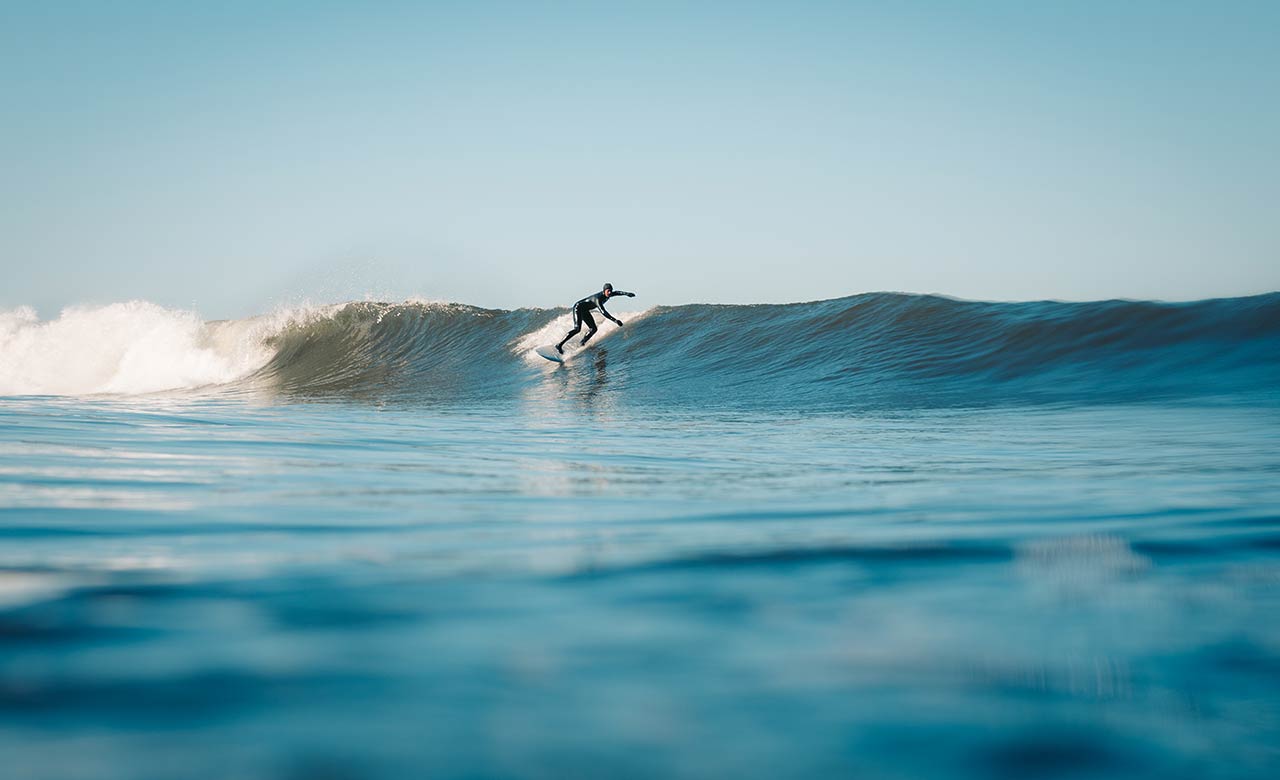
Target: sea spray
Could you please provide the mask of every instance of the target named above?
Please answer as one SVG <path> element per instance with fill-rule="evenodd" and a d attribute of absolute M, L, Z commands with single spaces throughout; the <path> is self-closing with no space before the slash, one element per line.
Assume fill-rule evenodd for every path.
<path fill-rule="evenodd" d="M 558 343 L 573 327 L 573 316 L 570 312 L 559 315 L 540 328 L 523 334 L 513 341 L 511 348 L 514 353 L 524 357 L 529 363 L 544 368 L 552 368 L 553 364 L 538 356 L 533 351 L 538 347 Z M 599 331 L 585 347 L 589 349 L 598 346 L 605 340 L 622 329 L 610 323 L 598 323 Z M 583 331 L 576 335 L 565 344 L 564 351 L 571 355 L 584 349 L 580 342 L 586 331 L 585 325 Z M 654 311 L 650 308 L 623 315 L 624 323 L 635 323 Z"/>
<path fill-rule="evenodd" d="M 145 301 L 131 301 L 99 306 L 74 306 L 64 309 L 56 319 L 42 323 L 30 306 L 0 313 L 0 395 L 77 395 L 106 394 L 129 395 L 223 385 L 249 376 L 267 364 L 277 352 L 269 343 L 272 337 L 288 327 L 329 316 L 330 307 L 302 307 L 246 319 L 206 322 L 193 312 L 167 308 Z"/>
<path fill-rule="evenodd" d="M 26 308 L 0 315 L 0 394 L 25 394 L 74 395 L 100 393 L 133 394 L 224 383 L 245 375 L 265 364 L 272 354 L 257 338 L 214 338 L 211 328 L 194 313 L 169 309 L 142 300 L 99 306 L 75 306 L 65 309 L 55 321 L 39 322 L 33 310 Z"/>

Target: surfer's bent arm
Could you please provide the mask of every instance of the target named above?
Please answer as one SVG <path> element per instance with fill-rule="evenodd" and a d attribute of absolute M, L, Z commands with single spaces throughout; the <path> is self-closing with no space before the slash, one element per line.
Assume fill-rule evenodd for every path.
<path fill-rule="evenodd" d="M 622 324 L 620 320 L 610 314 L 604 307 L 603 301 L 597 304 L 597 307 L 602 314 L 607 318 L 617 324 L 621 325 Z"/>

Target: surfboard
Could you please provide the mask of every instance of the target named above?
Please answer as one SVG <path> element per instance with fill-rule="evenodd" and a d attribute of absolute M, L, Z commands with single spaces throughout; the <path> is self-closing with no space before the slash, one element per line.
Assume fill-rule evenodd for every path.
<path fill-rule="evenodd" d="M 564 356 L 558 353 L 553 345 L 538 346 L 534 351 L 539 355 L 553 362 L 564 363 Z"/>

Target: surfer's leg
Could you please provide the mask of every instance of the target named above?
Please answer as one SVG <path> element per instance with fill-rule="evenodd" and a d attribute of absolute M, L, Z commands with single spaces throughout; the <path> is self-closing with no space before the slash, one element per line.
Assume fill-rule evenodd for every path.
<path fill-rule="evenodd" d="M 556 346 L 557 352 L 563 353 L 563 345 L 575 335 L 581 331 L 581 312 L 575 309 L 574 312 L 574 327 Z"/>
<path fill-rule="evenodd" d="M 563 352 L 563 345 L 581 330 L 581 325 L 578 324 L 570 331 L 566 335 L 556 346 L 557 352 Z"/>
<path fill-rule="evenodd" d="M 585 345 L 598 330 L 596 323 L 590 313 L 583 312 L 582 319 L 588 326 L 588 331 L 582 339 L 580 343 Z"/>

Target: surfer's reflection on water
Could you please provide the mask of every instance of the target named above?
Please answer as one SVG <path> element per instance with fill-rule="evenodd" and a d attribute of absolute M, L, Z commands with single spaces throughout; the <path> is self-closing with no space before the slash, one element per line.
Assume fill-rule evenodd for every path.
<path fill-rule="evenodd" d="M 616 393 L 623 385 L 618 384 L 618 376 L 613 377 L 613 385 L 610 386 L 608 351 L 604 346 L 598 346 L 581 353 L 573 360 L 555 368 L 544 375 L 544 380 L 531 387 L 526 393 L 526 399 L 534 413 L 545 411 L 547 403 L 556 399 L 568 400 L 581 410 L 593 413 L 614 409 L 616 405 Z"/>
<path fill-rule="evenodd" d="M 583 384 L 578 393 L 579 397 L 590 407 L 596 407 L 599 400 L 597 396 L 608 382 L 607 365 L 607 349 L 602 346 L 595 348 L 592 362 L 592 370 L 583 372 Z"/>

